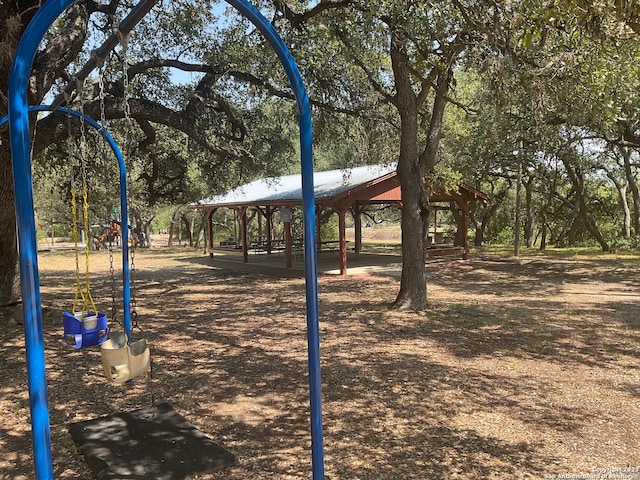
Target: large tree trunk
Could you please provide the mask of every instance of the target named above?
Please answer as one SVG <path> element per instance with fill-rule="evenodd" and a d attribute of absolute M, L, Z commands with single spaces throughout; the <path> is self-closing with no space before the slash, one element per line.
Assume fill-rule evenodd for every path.
<path fill-rule="evenodd" d="M 171 220 L 169 231 L 168 244 L 168 248 L 173 246 L 174 239 L 177 239 L 179 246 L 180 244 L 180 220 L 182 216 L 182 212 L 180 208 L 179 208 L 174 211 L 172 215 Z"/>
<path fill-rule="evenodd" d="M 571 235 L 570 233 L 572 229 L 573 229 L 578 217 L 578 207 L 574 206 L 571 212 L 571 215 L 565 223 L 555 243 L 560 247 L 564 247 L 572 245 Z"/>
<path fill-rule="evenodd" d="M 14 200 L 12 167 L 8 129 L 7 128 L 0 130 L 0 227 L 1 231 L 0 238 L 0 305 L 11 302 L 18 296 L 18 291 L 16 277 L 17 261 L 18 257 Z M 9 18 L 19 22 L 19 13 L 14 10 L 15 5 L 8 2 L 0 2 L 0 18 L 3 22 L 0 31 L 0 45 L 14 51 L 23 29 L 13 32 L 6 28 L 9 24 Z M 8 109 L 8 82 L 12 56 L 0 49 L 0 115 L 4 115 Z"/>
<path fill-rule="evenodd" d="M 632 149 L 625 149 L 623 153 L 624 168 L 628 187 L 629 187 L 633 201 L 633 213 L 632 222 L 635 236 L 640 236 L 640 193 L 636 179 L 631 164 L 631 159 Z"/>
<path fill-rule="evenodd" d="M 546 250 L 547 240 L 547 229 L 548 231 L 546 220 L 546 214 L 544 210 L 541 210 L 540 213 L 541 232 L 540 233 L 540 245 L 539 249 L 542 251 Z"/>
<path fill-rule="evenodd" d="M 18 285 L 16 272 L 18 252 L 17 247 L 15 211 L 13 207 L 14 203 L 12 167 L 8 142 L 8 136 L 1 136 L 2 143 L 0 147 L 0 205 L 4 206 L 0 211 L 0 228 L 2 232 L 0 236 L 0 277 L 0 306 L 14 301 L 18 294 Z"/>
<path fill-rule="evenodd" d="M 193 233 L 195 221 L 193 215 L 189 216 L 184 212 L 181 216 L 187 235 L 190 248 L 194 246 L 194 231 Z"/>
<path fill-rule="evenodd" d="M 402 241 L 403 263 L 400 290 L 393 305 L 402 310 L 424 310 L 427 305 L 427 287 L 425 273 L 425 254 L 430 212 L 425 182 L 425 173 L 432 169 L 436 162 L 439 143 L 442 133 L 443 116 L 446 105 L 446 95 L 448 91 L 451 73 L 451 67 L 438 71 L 434 100 L 425 149 L 418 155 L 418 111 L 425 97 L 415 94 L 411 80 L 413 73 L 411 69 L 407 47 L 407 40 L 402 32 L 392 31 L 391 40 L 391 57 L 397 94 L 396 103 L 401 123 L 400 150 L 397 172 L 401 186 L 402 212 Z"/>
<path fill-rule="evenodd" d="M 511 183 L 505 182 L 499 190 L 491 195 L 488 201 L 484 204 L 486 208 L 480 209 L 480 202 L 476 202 L 476 211 L 472 213 L 472 220 L 475 226 L 475 231 L 474 246 L 479 247 L 485 243 L 485 235 L 486 229 L 490 222 L 493 218 L 498 209 L 503 203 L 511 187 Z M 495 186 L 492 185 L 492 191 L 495 191 Z"/>
<path fill-rule="evenodd" d="M 456 231 L 454 237 L 454 246 L 459 247 L 464 246 L 464 232 L 461 227 L 463 224 L 462 220 L 465 213 L 457 207 L 456 202 L 450 202 L 450 210 L 457 226 Z"/>
<path fill-rule="evenodd" d="M 403 263 L 400 289 L 395 302 L 395 306 L 403 310 L 425 310 L 426 303 L 425 250 L 425 230 L 428 226 L 428 213 L 421 207 L 419 199 L 424 193 L 424 175 L 419 169 L 417 162 L 402 161 L 402 155 L 409 155 L 412 148 L 405 139 L 398 168 L 398 173 L 402 183 L 402 241 Z"/>
<path fill-rule="evenodd" d="M 483 221 L 479 222 L 475 222 L 475 227 L 474 246 L 479 247 L 480 247 L 484 244 L 484 240 L 486 228 L 486 223 Z"/>
<path fill-rule="evenodd" d="M 596 220 L 589 214 L 584 210 L 584 222 L 587 229 L 594 237 L 598 242 L 604 252 L 610 252 L 610 247 L 603 234 L 602 233 Z"/>
<path fill-rule="evenodd" d="M 403 207 L 401 212 L 403 265 L 401 275 L 401 286 L 394 305 L 401 309 L 422 310 L 426 308 L 426 285 L 424 255 L 425 226 L 428 222 L 428 209 L 426 214 L 421 210 L 420 199 L 425 196 L 424 173 L 420 168 L 418 150 L 418 114 L 417 101 L 410 79 L 410 68 L 406 48 L 406 39 L 398 32 L 392 32 L 391 55 L 397 90 L 397 106 L 401 122 L 400 150 L 397 170 L 401 188 L 401 198 Z"/>
<path fill-rule="evenodd" d="M 402 240 L 403 266 L 401 278 L 401 286 L 394 305 L 402 310 L 424 310 L 427 305 L 426 295 L 427 291 L 425 268 L 426 239 L 428 234 L 430 213 L 428 198 L 424 180 L 425 173 L 435 166 L 438 142 L 441 132 L 444 97 L 439 113 L 434 106 L 434 115 L 437 126 L 437 132 L 432 131 L 438 138 L 430 136 L 431 147 L 435 149 L 425 156 L 421 155 L 421 162 L 412 161 L 417 149 L 411 145 L 411 140 L 417 136 L 417 122 L 406 121 L 401 133 L 401 152 L 398 168 L 398 173 L 402 188 Z"/>
<path fill-rule="evenodd" d="M 622 233 L 623 237 L 627 239 L 631 237 L 631 212 L 627 198 L 627 190 L 628 184 L 622 182 L 616 177 L 615 173 L 606 169 L 606 174 L 613 183 L 618 193 L 618 199 L 623 212 L 623 224 Z"/>
<path fill-rule="evenodd" d="M 621 190 L 619 191 L 620 201 L 624 213 L 623 224 L 623 230 L 622 235 L 627 239 L 631 237 L 631 213 L 628 202 L 626 196 L 627 188 L 626 186 Z"/>
<path fill-rule="evenodd" d="M 535 211 L 533 203 L 533 177 L 528 177 L 526 181 L 523 181 L 523 185 L 525 189 L 525 226 L 524 230 L 526 246 L 529 249 L 533 248 L 536 239 L 535 230 Z"/>
<path fill-rule="evenodd" d="M 44 96 L 49 90 L 53 81 L 77 54 L 85 38 L 88 19 L 86 4 L 82 3 L 76 4 L 67 11 L 59 28 L 63 33 L 48 41 L 44 49 L 36 55 L 32 77 L 27 90 L 28 104 L 40 104 Z M 17 264 L 18 260 L 17 239 L 11 156 L 8 129 L 4 129 L 0 134 L 0 230 L 0 304 L 12 301 L 18 294 Z M 31 1 L 21 2 L 0 2 L 0 45 L 4 48 L 0 48 L 0 114 L 8 112 L 8 88 L 9 74 L 14 52 L 26 26 L 37 11 L 41 2 Z M 30 122 L 31 135 L 33 135 L 35 119 L 35 115 Z"/>
<path fill-rule="evenodd" d="M 577 210 L 575 213 L 575 219 L 572 223 L 569 229 L 569 245 L 575 244 L 577 229 L 581 222 L 587 231 L 598 241 L 603 251 L 608 252 L 610 248 L 599 227 L 595 219 L 589 214 L 587 204 L 586 189 L 584 183 L 584 176 L 579 166 L 573 166 L 567 157 L 561 156 L 562 161 L 573 188 L 576 199 Z"/>

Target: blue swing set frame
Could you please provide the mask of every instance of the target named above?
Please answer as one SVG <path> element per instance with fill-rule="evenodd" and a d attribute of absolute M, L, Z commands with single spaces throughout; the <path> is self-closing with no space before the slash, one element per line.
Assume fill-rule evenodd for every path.
<path fill-rule="evenodd" d="M 35 474 L 37 480 L 53 479 L 53 470 L 41 306 L 31 168 L 29 112 L 49 110 L 55 106 L 29 106 L 27 102 L 27 85 L 38 45 L 53 22 L 72 4 L 74 0 L 47 0 L 40 8 L 26 29 L 16 51 L 9 79 L 9 120 L 19 252 L 19 262 L 23 311 Z M 316 245 L 314 229 L 315 225 L 311 112 L 309 102 L 298 67 L 280 36 L 262 14 L 246 0 L 226 0 L 256 26 L 275 50 L 290 80 L 299 113 L 302 185 L 303 198 L 305 278 L 309 381 L 312 472 L 314 480 L 324 480 L 324 465 L 322 419 Z M 123 272 L 124 296 L 128 296 L 129 274 L 128 257 L 123 250 Z M 122 214 L 126 216 L 126 183 L 121 179 L 121 203 L 124 199 Z M 96 128 L 106 137 L 107 132 L 91 119 L 84 117 Z M 123 249 L 128 248 L 127 229 L 123 229 Z M 122 157 L 114 141 L 116 155 L 120 163 Z M 129 298 L 125 298 L 124 314 L 127 315 Z M 61 111 L 74 115 L 72 110 L 59 107 Z M 127 225 L 123 216 L 122 223 Z"/>
<path fill-rule="evenodd" d="M 96 130 L 107 143 L 113 152 L 118 163 L 119 171 L 121 220 L 128 223 L 126 179 L 126 167 L 123 156 L 117 144 L 108 131 L 91 117 L 79 111 L 65 107 L 57 106 L 53 105 L 36 105 L 28 106 L 28 112 L 51 112 L 56 111 L 75 118 L 82 118 L 85 123 Z M 130 284 L 131 276 L 129 261 L 128 231 L 125 230 L 122 234 L 123 243 L 122 250 L 122 276 L 123 284 L 122 288 L 123 310 L 123 328 L 128 337 L 130 337 L 131 327 L 130 300 L 131 296 Z M 69 329 L 69 333 L 76 329 L 74 333 L 82 335 L 82 327 L 78 327 L 76 321 L 70 329 L 65 328 L 65 332 Z M 0 127 L 5 125 L 9 120 L 9 115 L 4 115 L 0 120 Z M 96 329 L 88 335 L 92 337 L 99 332 L 100 328 Z M 99 318 L 97 327 L 105 324 Z M 14 170 L 15 168 L 15 155 L 14 157 Z M 92 344 L 97 346 L 97 342 Z"/>

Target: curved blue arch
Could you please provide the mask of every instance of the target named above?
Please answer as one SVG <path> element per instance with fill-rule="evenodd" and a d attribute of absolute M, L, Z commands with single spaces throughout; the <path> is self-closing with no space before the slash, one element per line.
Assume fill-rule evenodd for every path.
<path fill-rule="evenodd" d="M 290 52 L 270 22 L 254 7 L 245 0 L 225 0 L 246 16 L 262 33 L 277 53 L 287 74 L 295 96 L 299 113 L 302 187 L 302 202 L 304 225 L 304 253 L 305 267 L 309 376 L 313 480 L 324 478 L 320 358 L 319 343 L 319 315 L 317 285 L 317 269 L 315 223 L 315 201 L 313 175 L 312 124 L 309 100 L 297 65 Z"/>
<path fill-rule="evenodd" d="M 91 117 L 77 110 L 64 107 L 55 107 L 52 105 L 32 105 L 28 107 L 29 112 L 51 112 L 56 111 L 77 118 L 82 119 L 88 125 L 95 129 L 103 138 L 107 143 L 113 152 L 117 160 L 119 169 L 121 225 L 128 225 L 128 208 L 126 176 L 126 167 L 123 155 L 116 142 L 107 129 L 96 121 Z M 131 327 L 130 300 L 130 287 L 131 273 L 129 263 L 128 240 L 128 228 L 122 228 L 122 244 L 123 294 L 123 327 L 128 337 L 130 337 Z M 0 120 L 0 127 L 3 127 L 9 120 L 9 115 L 4 115 Z"/>
<path fill-rule="evenodd" d="M 27 85 L 38 45 L 53 22 L 75 0 L 48 0 L 38 11 L 27 27 L 17 48 L 9 78 L 9 119 L 19 252 L 19 260 L 23 309 L 35 471 L 37 480 L 53 478 L 50 431 L 38 267 L 31 169 L 29 110 L 27 102 Z M 307 324 L 313 479 L 320 480 L 324 478 L 319 336 L 316 245 L 315 240 L 315 214 L 311 116 L 308 98 L 297 66 L 286 46 L 273 27 L 262 14 L 245 0 L 227 0 L 258 28 L 276 51 L 290 80 L 298 106 L 300 122 L 301 173 L 302 177 Z"/>

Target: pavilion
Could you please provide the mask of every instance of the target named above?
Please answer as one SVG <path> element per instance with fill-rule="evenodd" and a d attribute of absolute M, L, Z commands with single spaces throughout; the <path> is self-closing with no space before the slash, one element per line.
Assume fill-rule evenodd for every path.
<path fill-rule="evenodd" d="M 234 189 L 222 195 L 202 200 L 190 207 L 204 210 L 206 230 L 205 240 L 208 253 L 213 257 L 213 215 L 219 208 L 233 209 L 240 221 L 240 238 L 233 241 L 242 249 L 244 261 L 249 262 L 249 249 L 259 249 L 268 254 L 278 250 L 284 250 L 286 266 L 291 269 L 295 244 L 291 234 L 291 222 L 293 209 L 302 205 L 302 194 L 301 175 L 297 174 L 257 180 Z M 362 233 L 361 214 L 366 205 L 379 204 L 398 204 L 401 208 L 401 191 L 395 164 L 355 167 L 350 169 L 315 172 L 314 177 L 314 191 L 316 211 L 316 227 L 317 245 L 320 250 L 330 244 L 336 244 L 339 252 L 341 274 L 345 275 L 347 271 L 346 215 L 350 211 L 354 218 L 355 242 L 355 252 L 360 253 L 362 245 Z M 466 259 L 468 254 L 468 228 L 469 202 L 487 199 L 485 194 L 465 184 L 460 184 L 456 192 L 431 192 L 428 200 L 433 203 L 443 202 L 448 203 L 447 209 L 457 207 L 459 215 L 455 215 L 461 235 L 461 245 L 442 247 L 435 246 L 427 251 L 427 256 L 446 255 L 460 255 Z M 320 217 L 328 210 L 338 215 L 339 240 L 323 241 L 320 237 Z M 255 211 L 258 218 L 260 235 L 257 239 L 249 240 L 248 235 L 248 211 Z M 284 226 L 285 240 L 276 240 L 273 235 L 274 215 L 277 211 Z"/>

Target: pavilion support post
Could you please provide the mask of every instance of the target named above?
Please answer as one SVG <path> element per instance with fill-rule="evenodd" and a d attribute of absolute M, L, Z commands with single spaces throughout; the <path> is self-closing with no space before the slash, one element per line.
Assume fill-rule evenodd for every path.
<path fill-rule="evenodd" d="M 436 245 L 438 244 L 437 235 L 437 218 L 438 208 L 433 208 L 434 215 L 433 232 L 433 238 L 431 242 L 429 243 L 432 244 Z"/>
<path fill-rule="evenodd" d="M 207 241 L 205 242 L 205 246 L 209 245 L 207 248 L 210 258 L 213 258 L 214 255 L 213 250 L 214 244 L 213 246 L 214 241 L 213 226 L 213 216 L 217 209 L 213 208 L 207 210 L 206 219 L 205 217 L 207 229 Z"/>
<path fill-rule="evenodd" d="M 292 268 L 293 258 L 293 247 L 292 236 L 291 223 L 291 221 L 284 222 L 285 238 L 285 256 L 286 268 Z"/>
<path fill-rule="evenodd" d="M 272 253 L 272 241 L 274 240 L 273 229 L 273 215 L 278 207 L 266 207 L 265 213 L 266 227 L 266 239 L 267 253 L 270 254 Z"/>
<path fill-rule="evenodd" d="M 468 258 L 469 247 L 468 240 L 468 220 L 469 214 L 466 202 L 462 201 L 457 201 L 457 202 L 461 209 L 460 224 L 462 243 L 463 249 L 463 253 L 462 258 L 467 261 Z"/>
<path fill-rule="evenodd" d="M 245 263 L 248 263 L 248 232 L 247 209 L 245 206 L 240 209 L 241 219 L 241 225 L 242 245 L 243 259 Z"/>
<path fill-rule="evenodd" d="M 258 230 L 258 242 L 261 242 L 264 234 L 263 229 L 262 221 L 263 213 L 261 209 L 257 208 Z"/>
<path fill-rule="evenodd" d="M 235 246 L 236 248 L 240 246 L 241 238 L 241 237 L 238 226 L 238 221 L 240 213 L 239 209 L 235 208 L 234 207 L 233 213 L 234 211 L 233 222 L 234 220 L 233 236 L 235 240 Z"/>
<path fill-rule="evenodd" d="M 339 242 L 340 264 L 340 275 L 347 275 L 347 259 L 346 236 L 346 223 L 345 219 L 347 210 L 345 209 L 339 209 L 335 211 L 338 215 L 339 225 Z"/>
<path fill-rule="evenodd" d="M 361 217 L 362 207 L 357 201 L 354 205 L 354 236 L 355 244 L 354 249 L 356 254 L 359 254 L 361 252 L 362 244 L 362 224 Z"/>
<path fill-rule="evenodd" d="M 318 253 L 322 248 L 321 227 L 321 223 L 322 207 L 318 205 L 316 208 L 315 223 L 316 241 L 317 249 Z"/>

